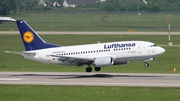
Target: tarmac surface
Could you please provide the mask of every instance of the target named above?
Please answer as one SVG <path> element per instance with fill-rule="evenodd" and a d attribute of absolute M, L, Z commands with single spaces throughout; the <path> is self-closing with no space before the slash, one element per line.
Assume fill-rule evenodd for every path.
<path fill-rule="evenodd" d="M 168 32 L 88 32 L 84 31 L 76 32 L 72 31 L 74 32 L 66 31 L 35 31 L 39 34 L 118 34 L 122 35 L 120 34 L 131 35 L 168 35 Z M 19 34 L 19 31 L 0 31 L 0 34 Z M 169 34 L 174 35 L 180 35 L 180 32 L 172 32 Z"/>
<path fill-rule="evenodd" d="M 160 74 L 140 73 L 87 73 L 67 72 L 0 72 L 0 84 L 12 84 L 39 85 L 73 85 L 92 86 L 128 86 L 155 87 L 180 87 L 180 74 Z"/>

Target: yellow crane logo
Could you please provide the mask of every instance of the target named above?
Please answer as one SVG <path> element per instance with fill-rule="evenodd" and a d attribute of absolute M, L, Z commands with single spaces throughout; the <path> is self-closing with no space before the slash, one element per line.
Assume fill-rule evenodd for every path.
<path fill-rule="evenodd" d="M 24 33 L 23 38 L 25 42 L 30 43 L 34 40 L 34 36 L 32 32 L 28 31 Z"/>

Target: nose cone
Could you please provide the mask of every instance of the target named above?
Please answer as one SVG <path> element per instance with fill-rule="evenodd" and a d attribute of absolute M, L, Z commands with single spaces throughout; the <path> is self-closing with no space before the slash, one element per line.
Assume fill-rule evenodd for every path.
<path fill-rule="evenodd" d="M 158 50 L 159 54 L 163 54 L 165 51 L 165 49 L 161 47 L 160 46 Z"/>

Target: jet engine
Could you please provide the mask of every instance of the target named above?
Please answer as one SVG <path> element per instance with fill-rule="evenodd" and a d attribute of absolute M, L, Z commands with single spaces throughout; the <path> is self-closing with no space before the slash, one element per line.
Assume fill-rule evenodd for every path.
<path fill-rule="evenodd" d="M 94 63 L 95 66 L 98 67 L 109 66 L 114 64 L 113 58 L 108 56 L 109 57 L 105 57 L 95 58 Z"/>

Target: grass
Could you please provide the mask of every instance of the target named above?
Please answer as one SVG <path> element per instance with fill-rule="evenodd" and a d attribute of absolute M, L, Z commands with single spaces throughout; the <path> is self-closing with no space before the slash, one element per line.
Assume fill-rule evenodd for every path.
<path fill-rule="evenodd" d="M 119 41 L 128 40 L 141 40 L 150 41 L 155 43 L 165 48 L 166 52 L 158 57 L 154 61 L 150 61 L 150 67 L 146 68 L 144 66 L 144 61 L 134 61 L 124 65 L 111 66 L 102 68 L 101 72 L 121 72 L 142 73 L 173 73 L 173 69 L 174 67 L 178 68 L 176 73 L 180 73 L 179 70 L 179 61 L 180 56 L 179 52 L 180 48 L 180 44 L 179 35 L 173 35 L 172 34 L 171 39 L 173 43 L 175 45 L 171 47 L 167 46 L 167 36 L 165 35 L 40 35 L 42 38 L 48 42 L 58 44 L 65 46 L 70 45 L 84 44 L 101 42 Z M 41 71 L 58 72 L 56 71 L 63 72 L 85 72 L 85 70 L 86 66 L 85 66 L 78 68 L 75 66 L 63 66 L 47 64 L 28 60 L 24 59 L 21 55 L 9 54 L 3 52 L 8 50 L 13 51 L 24 51 L 24 48 L 19 35 L 7 35 L 3 34 L 5 35 L 0 35 L 0 63 L 0 71 Z"/>
<path fill-rule="evenodd" d="M 146 87 L 102 87 L 94 86 L 96 87 L 86 86 L 88 87 L 82 86 L 53 86 L 33 85 L 0 85 L 0 90 L 1 100 L 4 101 L 52 101 L 50 100 L 57 101 L 71 101 L 73 100 L 78 101 L 82 101 L 86 100 L 87 101 L 120 101 L 118 100 L 125 101 L 174 101 L 179 101 L 179 98 L 180 88 L 166 88 Z"/>
<path fill-rule="evenodd" d="M 28 22 L 28 24 L 34 28 L 34 30 L 43 31 L 126 31 L 130 30 L 141 31 L 167 31 L 168 27 L 168 26 L 167 18 L 164 16 L 169 14 L 163 14 L 159 13 L 155 14 L 144 14 L 140 15 L 136 14 L 118 14 L 98 13 L 100 14 L 95 13 L 91 14 L 85 13 L 76 13 L 70 14 L 62 13 L 60 14 L 30 14 L 12 15 L 13 18 L 18 20 L 22 19 Z M 178 31 L 179 31 L 180 21 L 180 17 L 179 19 L 180 14 L 172 14 L 173 18 L 171 20 L 171 30 Z M 4 31 L 17 30 L 16 24 L 8 23 L 4 23 L 6 24 L 0 24 L 1 31 Z M 106 16 L 105 20 L 101 22 L 101 19 L 105 16 Z"/>

